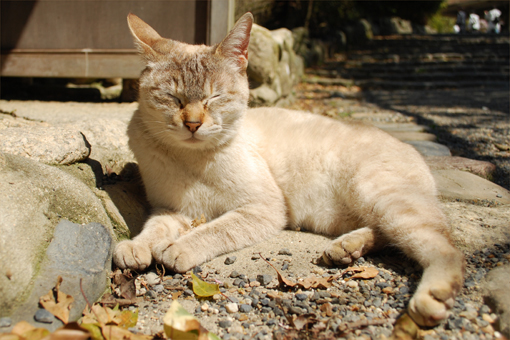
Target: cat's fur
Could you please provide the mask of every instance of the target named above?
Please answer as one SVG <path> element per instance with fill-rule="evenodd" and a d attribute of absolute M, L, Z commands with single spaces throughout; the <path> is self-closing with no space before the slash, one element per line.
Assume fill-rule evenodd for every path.
<path fill-rule="evenodd" d="M 396 245 L 424 268 L 423 278 L 409 306 L 411 316 L 421 325 L 434 325 L 445 317 L 463 283 L 464 259 L 448 240 L 446 222 L 438 203 L 433 177 L 419 154 L 411 147 L 375 128 L 357 124 L 349 124 L 306 113 L 274 108 L 247 109 L 248 87 L 246 74 L 248 45 L 252 23 L 251 13 L 244 15 L 224 40 L 218 46 L 196 46 L 161 38 L 154 30 L 135 15 L 129 14 L 128 22 L 136 43 L 147 65 L 141 76 L 139 106 L 128 128 L 129 144 L 136 156 L 149 201 L 154 209 L 142 232 L 132 240 L 119 242 L 113 258 L 119 267 L 143 270 L 154 260 L 177 272 L 184 272 L 221 254 L 237 250 L 276 235 L 286 227 L 302 227 L 311 231 L 336 237 L 324 251 L 323 260 L 329 264 L 347 264 L 366 253 L 390 244 Z M 203 214 L 209 222 L 191 230 L 190 222 Z"/>

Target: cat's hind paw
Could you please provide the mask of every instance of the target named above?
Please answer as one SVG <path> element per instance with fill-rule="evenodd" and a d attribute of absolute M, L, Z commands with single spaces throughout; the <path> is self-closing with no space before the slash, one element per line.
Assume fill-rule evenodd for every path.
<path fill-rule="evenodd" d="M 409 303 L 408 312 L 415 322 L 422 326 L 426 326 L 430 327 L 436 325 L 440 322 L 448 317 L 449 311 L 453 306 L 454 302 L 455 292 L 450 285 L 445 281 L 434 283 L 430 288 L 419 288 Z"/>
<path fill-rule="evenodd" d="M 329 266 L 338 265 L 347 265 L 358 259 L 363 255 L 372 250 L 374 242 L 374 232 L 368 228 L 362 228 L 345 234 L 331 242 L 324 252 L 322 258 L 325 264 Z"/>
<path fill-rule="evenodd" d="M 131 240 L 127 240 L 119 242 L 115 248 L 113 256 L 114 262 L 119 268 L 124 269 L 130 269 L 134 270 L 141 271 L 145 270 L 151 264 L 152 258 L 151 252 L 149 246 L 142 243 Z"/>

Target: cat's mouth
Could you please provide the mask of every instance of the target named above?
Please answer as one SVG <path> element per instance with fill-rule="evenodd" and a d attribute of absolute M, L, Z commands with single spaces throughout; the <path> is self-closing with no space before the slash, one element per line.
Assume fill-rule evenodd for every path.
<path fill-rule="evenodd" d="M 202 142 L 202 140 L 198 139 L 193 135 L 189 138 L 184 140 L 184 142 L 192 144 L 194 144 Z"/>

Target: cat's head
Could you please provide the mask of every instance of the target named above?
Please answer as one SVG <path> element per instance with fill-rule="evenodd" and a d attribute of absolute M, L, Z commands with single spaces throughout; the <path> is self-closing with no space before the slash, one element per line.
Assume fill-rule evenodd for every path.
<path fill-rule="evenodd" d="M 237 133 L 241 119 L 247 107 L 249 92 L 246 71 L 248 60 L 248 47 L 253 18 L 250 12 L 239 19 L 234 27 L 220 44 L 214 46 L 192 45 L 163 38 L 151 27 L 135 15 L 129 14 L 128 23 L 138 49 L 145 60 L 146 66 L 140 77 L 139 100 L 139 109 L 146 131 L 166 144 L 182 147 L 197 149 L 214 148 L 232 139 Z"/>

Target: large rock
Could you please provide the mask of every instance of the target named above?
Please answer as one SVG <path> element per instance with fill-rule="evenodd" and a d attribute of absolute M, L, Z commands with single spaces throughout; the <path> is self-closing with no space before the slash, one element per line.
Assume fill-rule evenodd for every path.
<path fill-rule="evenodd" d="M 32 292 L 25 302 L 12 314 L 13 323 L 17 323 L 22 320 L 26 320 L 38 327 L 42 327 L 53 330 L 63 325 L 57 318 L 50 324 L 41 324 L 30 318 L 39 308 L 39 301 L 40 297 L 47 294 L 55 285 L 59 276 L 63 279 L 60 290 L 66 294 L 71 295 L 74 299 L 68 321 L 75 321 L 80 318 L 87 302 L 84 297 L 90 301 L 95 301 L 101 297 L 108 285 L 108 279 L 111 268 L 111 261 L 113 249 L 113 241 L 109 229 L 98 223 L 92 223 L 85 225 L 76 224 L 63 219 L 56 227 L 50 244 L 46 251 L 46 255 L 41 264 L 40 274 L 35 279 Z"/>
<path fill-rule="evenodd" d="M 301 58 L 295 54 L 293 48 L 294 42 L 292 33 L 288 29 L 282 28 L 274 31 L 270 31 L 258 25 L 253 25 L 251 35 L 248 55 L 249 57 L 249 63 L 247 72 L 250 83 L 250 106 L 260 106 L 273 105 L 278 101 L 287 97 L 291 94 L 293 86 L 297 84 L 303 75 L 304 69 L 304 64 Z"/>
<path fill-rule="evenodd" d="M 19 155 L 51 165 L 62 165 L 71 164 L 86 159 L 90 153 L 90 145 L 79 130 L 73 127 L 68 128 L 56 127 L 50 125 L 46 123 L 27 121 L 25 119 L 4 115 L 0 115 L 0 152 L 11 154 Z"/>
<path fill-rule="evenodd" d="M 2 264 L 0 268 L 0 316 L 7 316 L 27 298 L 33 288 L 33 281 L 38 273 L 46 250 L 52 237 L 55 227 L 63 218 L 78 224 L 99 223 L 107 227 L 109 231 L 113 233 L 111 222 L 101 202 L 88 186 L 76 178 L 57 168 L 19 156 L 0 153 L 0 260 Z"/>

